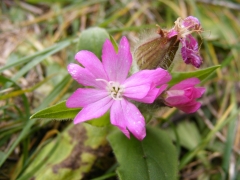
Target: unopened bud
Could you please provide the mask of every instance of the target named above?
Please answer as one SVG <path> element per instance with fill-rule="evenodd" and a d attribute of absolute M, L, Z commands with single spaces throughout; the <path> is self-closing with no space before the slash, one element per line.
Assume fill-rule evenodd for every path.
<path fill-rule="evenodd" d="M 179 46 L 179 41 L 176 36 L 171 37 L 171 38 L 167 37 L 167 33 L 168 31 L 163 30 L 159 28 L 158 31 L 154 37 L 151 37 L 145 40 L 141 43 L 136 46 L 133 53 L 133 57 L 138 70 L 149 69 L 154 69 L 158 67 L 160 67 L 164 69 L 168 69 L 172 63 Z"/>

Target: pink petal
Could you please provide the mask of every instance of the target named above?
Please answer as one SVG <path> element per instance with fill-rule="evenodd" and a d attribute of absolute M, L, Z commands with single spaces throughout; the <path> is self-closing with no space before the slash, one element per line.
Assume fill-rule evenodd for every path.
<path fill-rule="evenodd" d="M 149 84 L 149 85 L 153 83 L 157 86 L 162 84 L 166 84 L 171 79 L 171 75 L 165 70 L 161 68 L 158 68 L 154 70 L 143 70 L 138 72 L 134 74 L 126 80 L 124 81 L 123 85 L 126 87 L 132 87 L 141 85 L 145 84 Z M 141 89 L 138 90 L 141 91 Z"/>
<path fill-rule="evenodd" d="M 84 107 L 77 115 L 74 119 L 74 124 L 75 124 L 89 120 L 100 117 L 101 116 L 105 114 L 111 106 L 114 100 L 108 96 L 96 102 L 90 104 Z"/>
<path fill-rule="evenodd" d="M 187 48 L 188 46 L 191 50 L 195 51 L 198 51 L 198 42 L 190 33 L 189 35 L 187 35 L 186 40 Z"/>
<path fill-rule="evenodd" d="M 201 82 L 200 81 L 198 78 L 192 77 L 193 78 L 189 78 L 182 81 L 171 87 L 170 90 L 181 90 L 185 89 L 189 87 L 193 87 Z"/>
<path fill-rule="evenodd" d="M 181 95 L 177 96 L 177 95 L 175 96 L 171 96 L 166 98 L 165 101 L 169 106 L 174 106 L 183 105 L 187 105 L 185 104 L 189 102 L 193 99 L 189 99 L 188 97 Z"/>
<path fill-rule="evenodd" d="M 199 98 L 203 95 L 206 90 L 206 88 L 202 87 L 196 87 L 195 89 L 194 96 L 195 98 Z"/>
<path fill-rule="evenodd" d="M 87 69 L 93 74 L 95 78 L 108 80 L 107 75 L 100 60 L 98 59 L 96 55 L 91 52 L 86 50 L 81 50 L 83 51 L 79 51 L 75 56 L 75 59 Z"/>
<path fill-rule="evenodd" d="M 117 56 L 118 56 L 117 67 L 118 68 L 116 72 L 116 82 L 117 80 L 120 84 L 121 83 L 127 78 L 128 74 L 129 71 L 132 63 L 132 55 L 130 50 L 130 46 L 128 41 L 126 37 L 124 36 L 123 36 L 120 41 L 119 48 Z"/>
<path fill-rule="evenodd" d="M 201 103 L 200 102 L 196 102 L 194 103 L 190 104 L 192 105 L 186 106 L 177 106 L 177 108 L 185 112 L 186 113 L 193 113 L 197 111 L 201 106 Z"/>
<path fill-rule="evenodd" d="M 133 87 L 125 87 L 124 90 L 123 96 L 133 99 L 134 98 L 140 98 L 140 99 L 145 97 L 148 93 L 151 87 L 150 88 L 150 84 L 145 84 L 143 85 L 137 85 Z"/>
<path fill-rule="evenodd" d="M 183 59 L 186 64 L 192 64 L 194 66 L 198 68 L 200 67 L 202 63 L 202 59 L 200 55 L 199 54 L 198 47 L 198 43 L 196 39 L 191 35 L 189 33 L 186 38 L 181 40 L 182 46 L 181 50 L 181 54 Z"/>
<path fill-rule="evenodd" d="M 132 63 L 132 56 L 130 50 L 130 46 L 126 37 L 122 37 L 122 38 L 120 41 L 118 53 L 116 53 L 112 44 L 110 41 L 111 40 L 106 40 L 103 46 L 103 50 L 102 57 L 103 65 L 107 73 L 109 78 L 111 81 L 115 81 L 121 83 L 125 80 L 127 76 Z"/>
<path fill-rule="evenodd" d="M 91 86 L 101 88 L 103 88 L 107 85 L 104 82 L 100 81 L 96 81 L 96 80 L 93 74 L 87 69 L 80 66 L 76 64 L 70 63 L 67 68 L 69 73 L 75 81 L 76 80 L 79 84 L 81 84 L 85 86 Z"/>
<path fill-rule="evenodd" d="M 134 99 L 141 102 L 153 102 L 156 94 L 160 94 L 162 92 L 158 92 L 158 90 L 154 90 L 152 96 L 149 91 L 159 85 L 167 83 L 171 79 L 171 75 L 165 70 L 161 68 L 158 68 L 154 70 L 143 70 L 136 73 L 127 79 L 123 84 L 124 88 L 125 87 L 123 95 L 132 99 Z M 142 99 L 146 96 L 148 96 L 144 99 Z"/>
<path fill-rule="evenodd" d="M 116 126 L 129 138 L 130 138 L 129 131 L 128 133 L 127 128 L 137 139 L 142 140 L 146 135 L 145 122 L 144 118 L 141 113 L 137 108 L 136 106 L 129 102 L 124 99 L 120 101 L 114 101 L 114 102 L 111 108 L 110 115 L 111 119 L 111 123 Z"/>
<path fill-rule="evenodd" d="M 190 16 L 189 16 L 183 20 L 183 25 L 182 23 L 183 26 L 188 28 L 189 29 L 195 29 L 200 26 L 200 22 L 199 21 L 196 17 Z"/>
<path fill-rule="evenodd" d="M 108 78 L 113 81 L 116 81 L 116 73 L 118 69 L 117 64 L 117 55 L 113 46 L 110 40 L 107 39 L 104 43 L 102 51 L 102 60 L 103 66 L 105 70 L 108 75 Z"/>
<path fill-rule="evenodd" d="M 161 68 L 160 68 L 156 69 L 156 71 L 157 77 L 153 77 L 153 78 L 157 78 L 158 79 L 154 79 L 154 83 L 155 82 L 157 86 L 162 85 L 167 83 L 172 79 L 171 75 L 168 71 Z"/>
<path fill-rule="evenodd" d="M 170 29 L 167 34 L 167 36 L 169 39 L 174 36 L 178 35 L 178 32 L 176 30 L 172 29 Z"/>
<path fill-rule="evenodd" d="M 96 102 L 104 98 L 109 96 L 109 93 L 105 90 L 94 89 L 86 88 L 79 88 L 68 98 L 66 102 L 66 106 L 69 108 L 75 108 L 84 107 L 88 105 Z"/>
<path fill-rule="evenodd" d="M 145 97 L 141 98 L 142 99 L 138 98 L 131 98 L 134 100 L 139 102 L 148 103 L 153 103 L 158 96 L 166 89 L 168 85 L 166 84 L 164 85 L 163 85 L 159 88 L 152 88 Z"/>

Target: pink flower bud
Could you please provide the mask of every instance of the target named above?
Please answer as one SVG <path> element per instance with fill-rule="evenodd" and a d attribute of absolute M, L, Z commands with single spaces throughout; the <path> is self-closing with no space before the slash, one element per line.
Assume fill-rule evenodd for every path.
<path fill-rule="evenodd" d="M 191 64 L 198 68 L 199 68 L 202 63 L 202 59 L 200 55 L 199 54 L 198 49 L 198 45 L 197 41 L 191 34 L 187 35 L 186 39 L 182 39 L 181 42 L 182 43 L 181 54 L 183 59 L 186 64 Z"/>
<path fill-rule="evenodd" d="M 200 80 L 197 78 L 188 78 L 190 79 L 186 79 L 177 84 L 173 86 L 162 95 L 163 101 L 166 105 L 171 107 L 175 107 L 185 112 L 186 113 L 193 113 L 197 111 L 201 106 L 201 103 L 196 101 L 196 99 L 201 97 L 205 91 L 205 88 L 203 87 L 196 87 L 194 86 L 200 83 Z"/>

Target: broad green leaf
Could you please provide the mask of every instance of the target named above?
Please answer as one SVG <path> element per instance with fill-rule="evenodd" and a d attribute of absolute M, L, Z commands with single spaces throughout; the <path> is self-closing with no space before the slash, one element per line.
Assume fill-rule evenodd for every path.
<path fill-rule="evenodd" d="M 109 36 L 106 30 L 102 28 L 97 27 L 94 27 L 87 29 L 83 31 L 82 32 L 79 38 L 79 42 L 77 47 L 77 51 L 82 50 L 87 50 L 93 52 L 99 59 L 101 56 L 102 52 L 102 48 L 103 44 L 108 37 L 109 39 Z"/>
<path fill-rule="evenodd" d="M 80 112 L 81 108 L 67 108 L 66 105 L 66 101 L 64 101 L 57 104 L 39 111 L 34 114 L 30 117 L 30 119 L 39 118 L 48 119 L 61 120 L 70 119 L 74 119 L 76 115 Z M 107 125 L 110 124 L 110 116 L 108 111 L 107 113 L 100 117 L 95 119 L 89 120 L 91 121 L 85 121 L 88 123 L 95 126 L 102 127 Z"/>
<path fill-rule="evenodd" d="M 100 156 L 104 156 L 99 148 L 103 148 L 107 145 L 106 140 L 106 136 L 109 128 L 100 128 L 94 127 L 88 124 L 78 124 L 76 125 L 71 125 L 62 133 L 56 138 L 46 145 L 41 149 L 34 154 L 34 158 L 27 167 L 25 171 L 16 179 L 21 180 L 31 179 L 40 180 L 76 180 L 83 179 L 84 175 L 90 171 L 96 159 Z M 105 148 L 104 152 L 107 154 Z"/>
<path fill-rule="evenodd" d="M 37 118 L 58 119 L 57 120 L 69 119 L 73 119 L 77 114 L 80 110 L 80 108 L 67 108 L 66 105 L 66 100 L 55 105 L 44 109 L 39 111 L 31 116 L 30 119 Z"/>
<path fill-rule="evenodd" d="M 188 122 L 184 121 L 176 125 L 176 130 L 178 134 L 180 143 L 181 145 L 182 146 L 187 149 L 190 150 L 194 149 L 201 141 L 201 137 L 199 132 L 195 124 L 191 122 Z M 171 136 L 174 141 L 176 141 L 176 137 L 172 129 L 169 129 L 168 132 L 170 136 Z M 190 135 L 192 136 L 189 136 Z"/>
<path fill-rule="evenodd" d="M 108 138 L 113 149 L 120 166 L 117 170 L 120 179 L 123 180 L 174 180 L 177 178 L 177 167 L 178 163 L 176 150 L 170 139 L 165 132 L 157 128 L 147 127 L 147 136 L 141 141 L 137 140 L 132 135 L 130 140 L 123 133 L 119 131 L 109 135 Z"/>
<path fill-rule="evenodd" d="M 202 81 L 214 72 L 215 72 L 216 69 L 220 67 L 220 65 L 215 65 L 217 66 L 213 66 L 208 68 L 195 71 L 191 72 L 175 72 L 171 73 L 172 77 L 172 79 L 169 83 L 170 86 L 172 86 L 177 83 L 178 83 L 183 80 L 186 79 L 193 77 L 195 77 L 199 79 L 201 80 L 199 81 Z"/>

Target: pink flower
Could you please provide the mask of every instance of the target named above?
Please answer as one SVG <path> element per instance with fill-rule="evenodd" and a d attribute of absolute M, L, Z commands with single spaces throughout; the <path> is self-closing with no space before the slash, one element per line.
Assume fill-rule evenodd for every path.
<path fill-rule="evenodd" d="M 146 136 L 145 124 L 145 120 L 138 108 L 132 103 L 130 101 L 134 100 L 139 102 L 152 103 L 156 98 L 159 95 L 165 90 L 167 86 L 166 84 L 171 78 L 170 74 L 165 70 L 161 68 L 158 68 L 154 70 L 146 70 L 140 71 L 127 78 L 132 62 L 132 56 L 127 38 L 123 37 L 120 42 L 118 53 L 116 53 L 113 46 L 109 40 L 106 40 L 103 46 L 102 55 L 102 62 L 91 52 L 84 50 L 80 51 L 76 54 L 75 58 L 82 66 L 75 64 L 68 64 L 68 71 L 73 78 L 79 83 L 89 87 L 77 89 L 67 100 L 66 105 L 69 108 L 75 108 L 82 107 L 82 110 L 77 115 L 74 120 L 75 124 L 100 117 L 110 110 L 110 120 L 112 125 L 117 126 L 129 139 L 130 137 L 129 130 L 137 139 L 141 140 Z"/>
<path fill-rule="evenodd" d="M 174 27 L 168 31 L 167 36 L 169 38 L 173 37 L 174 36 L 178 36 L 178 38 L 180 41 L 182 45 L 181 51 L 182 57 L 185 63 L 187 64 L 191 64 L 196 67 L 199 68 L 202 63 L 202 59 L 200 55 L 199 54 L 198 43 L 196 39 L 190 34 L 193 32 L 197 32 L 201 31 L 201 25 L 198 19 L 192 16 L 190 16 L 184 19 L 178 18 L 176 22 Z"/>
<path fill-rule="evenodd" d="M 186 79 L 175 85 L 165 92 L 163 96 L 165 104 L 172 107 L 176 107 L 186 113 L 193 113 L 197 111 L 201 106 L 201 103 L 196 101 L 196 99 L 201 97 L 205 91 L 205 88 L 201 87 L 193 87 L 201 82 L 200 81 L 198 78 L 188 78 L 190 79 Z"/>
<path fill-rule="evenodd" d="M 198 68 L 199 68 L 202 63 L 202 59 L 200 55 L 199 56 L 198 48 L 198 44 L 196 39 L 191 35 L 187 35 L 186 39 L 182 39 L 181 41 L 182 45 L 181 52 L 182 57 L 186 64 L 191 64 Z"/>

